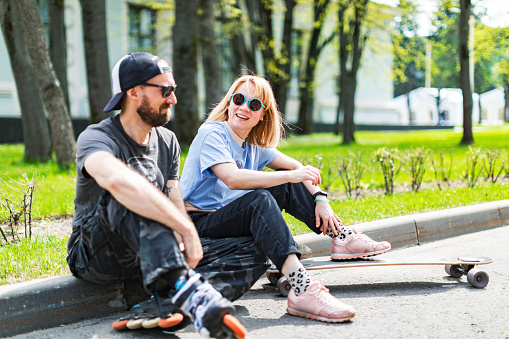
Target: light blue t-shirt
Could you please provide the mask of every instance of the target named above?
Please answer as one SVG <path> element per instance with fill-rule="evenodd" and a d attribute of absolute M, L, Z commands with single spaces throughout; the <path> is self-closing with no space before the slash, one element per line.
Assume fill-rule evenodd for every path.
<path fill-rule="evenodd" d="M 224 123 L 218 122 L 207 122 L 200 127 L 197 135 L 190 146 L 181 177 L 181 188 L 184 200 L 201 209 L 218 209 L 251 191 L 249 190 L 232 190 L 214 174 L 210 167 L 222 163 L 234 163 L 240 168 L 260 171 L 275 159 L 278 151 L 273 148 L 265 148 L 251 145 L 245 142 L 243 148 L 233 139 Z"/>

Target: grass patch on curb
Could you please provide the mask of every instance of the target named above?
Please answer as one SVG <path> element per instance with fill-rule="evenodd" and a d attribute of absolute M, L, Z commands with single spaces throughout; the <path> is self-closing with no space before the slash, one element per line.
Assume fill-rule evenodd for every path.
<path fill-rule="evenodd" d="M 30 239 L 26 239 L 22 238 L 19 242 L 0 247 L 0 285 L 32 280 L 38 278 L 64 275 L 70 273 L 66 261 L 66 249 L 67 239 L 53 236 L 37 237 Z"/>

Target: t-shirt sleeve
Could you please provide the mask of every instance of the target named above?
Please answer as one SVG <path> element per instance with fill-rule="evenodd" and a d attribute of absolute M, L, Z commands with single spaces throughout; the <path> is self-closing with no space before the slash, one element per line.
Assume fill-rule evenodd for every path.
<path fill-rule="evenodd" d="M 86 178 L 90 178 L 90 176 L 86 171 L 84 167 L 84 163 L 87 157 L 96 152 L 101 151 L 106 151 L 116 157 L 117 147 L 114 141 L 110 138 L 102 131 L 94 128 L 88 128 L 79 135 L 77 142 L 77 149 L 76 162 L 77 170 L 81 172 Z"/>
<path fill-rule="evenodd" d="M 217 131 L 211 131 L 204 137 L 202 143 L 200 153 L 200 170 L 205 176 L 209 177 L 214 175 L 210 167 L 222 163 L 235 163 L 230 151 L 231 146 L 229 140 L 227 140 L 226 135 L 221 133 Z"/>
<path fill-rule="evenodd" d="M 172 140 L 170 148 L 171 155 L 169 172 L 168 180 L 179 180 L 180 178 L 180 159 L 181 149 L 176 137 L 172 132 Z"/>
<path fill-rule="evenodd" d="M 257 170 L 260 171 L 267 165 L 274 161 L 276 157 L 279 152 L 277 149 L 273 148 L 265 148 L 259 147 L 259 159 L 258 166 Z"/>

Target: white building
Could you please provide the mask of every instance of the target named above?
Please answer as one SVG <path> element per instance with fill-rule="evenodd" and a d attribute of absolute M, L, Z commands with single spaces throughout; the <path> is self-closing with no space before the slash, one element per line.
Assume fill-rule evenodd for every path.
<path fill-rule="evenodd" d="M 419 88 L 409 92 L 410 108 L 410 113 L 408 109 L 407 95 L 401 95 L 393 99 L 393 102 L 401 119 L 400 125 L 444 125 L 463 126 L 463 99 L 461 89 L 451 88 L 446 88 L 440 89 L 440 102 L 437 110 L 437 106 L 438 88 Z M 479 122 L 479 95 L 474 92 L 473 100 L 472 120 L 474 124 Z M 484 123 L 492 125 L 500 123 L 494 120 L 485 120 Z"/>
<path fill-rule="evenodd" d="M 482 124 L 495 125 L 504 123 L 505 100 L 504 93 L 504 88 L 500 87 L 484 93 L 480 95 L 481 103 L 481 120 Z"/>

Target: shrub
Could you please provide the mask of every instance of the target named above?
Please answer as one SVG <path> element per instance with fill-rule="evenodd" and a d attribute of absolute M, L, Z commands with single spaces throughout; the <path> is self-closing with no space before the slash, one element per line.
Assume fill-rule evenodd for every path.
<path fill-rule="evenodd" d="M 378 149 L 374 154 L 375 161 L 376 161 L 380 164 L 383 175 L 385 186 L 385 195 L 392 195 L 394 191 L 394 181 L 395 177 L 399 172 L 402 166 L 402 162 L 399 156 L 399 152 L 397 148 L 388 150 L 384 147 Z"/>

